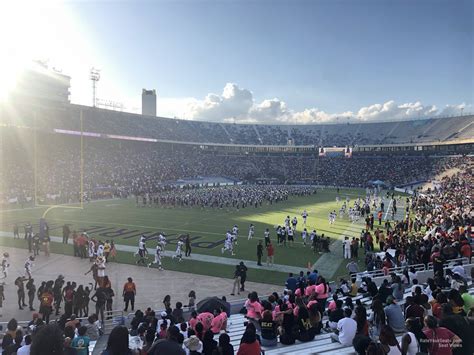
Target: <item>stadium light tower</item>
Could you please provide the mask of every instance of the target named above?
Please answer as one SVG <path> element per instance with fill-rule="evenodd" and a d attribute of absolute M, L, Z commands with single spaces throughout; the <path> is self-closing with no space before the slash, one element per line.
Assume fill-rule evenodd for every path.
<path fill-rule="evenodd" d="M 93 94 L 93 107 L 96 107 L 96 87 L 97 83 L 100 79 L 100 70 L 99 70 L 95 68 L 91 68 L 90 73 L 90 78 L 92 82 Z"/>
<path fill-rule="evenodd" d="M 463 105 L 460 109 L 461 113 L 461 116 L 463 116 L 463 113 L 464 107 Z"/>

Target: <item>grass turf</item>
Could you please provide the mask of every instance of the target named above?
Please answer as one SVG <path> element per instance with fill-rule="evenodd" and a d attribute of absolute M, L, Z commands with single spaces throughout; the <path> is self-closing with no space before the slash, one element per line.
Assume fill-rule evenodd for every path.
<path fill-rule="evenodd" d="M 271 205 L 265 204 L 260 208 L 249 207 L 241 210 L 186 208 L 137 207 L 134 199 L 96 201 L 85 205 L 84 209 L 71 209 L 61 206 L 48 212 L 46 218 L 51 228 L 50 235 L 62 236 L 62 224 L 70 224 L 72 230 L 89 230 L 88 234 L 102 240 L 113 239 L 115 243 L 136 246 L 139 235 L 144 234 L 152 238 L 146 243 L 149 249 L 154 248 L 157 242 L 152 239 L 160 232 L 164 232 L 170 242 L 166 249 L 174 250 L 177 236 L 183 233 L 189 233 L 193 243 L 193 253 L 214 256 L 222 256 L 221 249 L 226 232 L 236 223 L 240 228 L 236 256 L 223 255 L 236 260 L 256 260 L 256 246 L 259 239 L 263 241 L 263 233 L 266 227 L 270 229 L 272 241 L 276 244 L 275 226 L 283 223 L 286 216 L 299 217 L 294 247 L 276 247 L 274 263 L 299 267 L 304 271 L 308 263 L 313 264 L 320 257 L 312 252 L 309 246 L 304 247 L 300 235 L 303 228 L 301 214 L 305 208 L 309 214 L 307 226 L 308 230 L 316 229 L 319 234 L 323 233 L 333 240 L 341 238 L 341 235 L 358 236 L 362 227 L 352 224 L 347 217 L 337 219 L 335 226 L 328 223 L 328 213 L 334 209 L 338 213 L 341 203 L 336 202 L 336 189 L 325 189 L 312 196 L 300 197 L 292 197 L 287 201 Z M 167 258 L 163 258 L 165 269 L 208 275 L 231 278 L 233 274 L 233 266 L 186 259 L 181 264 Z M 36 224 L 45 211 L 47 207 L 3 210 L 0 215 L 0 230 L 9 232 L 13 230 L 14 223 L 18 223 L 22 235 L 22 226 L 27 222 Z M 248 280 L 252 281 L 281 284 L 286 277 L 286 273 L 275 271 L 249 269 Z M 341 189 L 339 195 L 342 201 L 349 195 L 352 204 L 355 198 L 365 196 L 365 189 Z M 117 262 L 131 263 L 135 261 L 133 253 L 118 252 Z M 53 243 L 53 251 L 72 255 L 72 247 Z M 16 241 L 0 238 L 0 244 L 26 247 L 24 240 Z M 247 241 L 249 223 L 255 224 L 255 239 Z M 332 278 L 339 277 L 344 270 L 342 256 L 338 270 Z"/>

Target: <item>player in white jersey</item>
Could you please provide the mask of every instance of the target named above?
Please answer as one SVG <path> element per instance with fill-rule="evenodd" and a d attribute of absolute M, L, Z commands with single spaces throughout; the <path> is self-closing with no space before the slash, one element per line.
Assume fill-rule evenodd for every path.
<path fill-rule="evenodd" d="M 158 242 L 161 247 L 161 248 L 164 252 L 165 248 L 166 244 L 167 244 L 166 237 L 162 234 L 160 233 L 159 237 Z"/>
<path fill-rule="evenodd" d="M 33 262 L 35 259 L 35 257 L 33 256 L 29 256 L 29 257 L 26 261 L 24 265 L 25 269 L 25 276 L 29 278 L 30 280 L 32 277 L 32 273 Z"/>
<path fill-rule="evenodd" d="M 177 244 L 177 247 L 175 253 L 172 257 L 172 259 L 173 259 L 177 258 L 180 263 L 182 260 L 182 252 L 183 246 L 184 244 L 182 240 L 180 239 Z"/>
<path fill-rule="evenodd" d="M 95 244 L 93 240 L 91 238 L 88 242 L 88 256 L 91 262 L 92 261 L 93 261 L 95 254 Z"/>
<path fill-rule="evenodd" d="M 288 241 L 289 245 L 293 245 L 294 243 L 294 232 L 292 228 L 290 227 L 291 228 L 287 228 L 287 233 Z"/>
<path fill-rule="evenodd" d="M 145 265 L 145 259 L 148 253 L 148 251 L 145 244 L 146 238 L 143 236 L 141 236 L 139 241 L 137 253 L 134 255 L 138 255 L 139 259 L 136 262 L 137 266 L 139 264 L 141 264 Z"/>
<path fill-rule="evenodd" d="M 338 196 L 336 196 L 336 202 L 339 203 L 340 201 L 340 197 Z"/>
<path fill-rule="evenodd" d="M 10 265 L 9 260 L 9 253 L 5 252 L 4 254 L 3 252 L 3 258 L 1 264 L 2 272 L 4 276 L 3 278 L 7 278 L 8 274 L 8 270 Z"/>
<path fill-rule="evenodd" d="M 301 213 L 303 220 L 303 225 L 306 226 L 306 222 L 307 220 L 308 214 L 306 210 L 304 210 L 302 214 Z"/>
<path fill-rule="evenodd" d="M 97 256 L 103 256 L 104 254 L 104 245 L 101 243 L 100 243 L 97 248 Z"/>
<path fill-rule="evenodd" d="M 342 218 L 344 216 L 345 210 L 345 205 L 342 205 L 339 211 L 339 218 Z"/>
<path fill-rule="evenodd" d="M 289 227 L 290 225 L 290 216 L 288 216 L 285 218 L 284 225 L 285 227 Z"/>
<path fill-rule="evenodd" d="M 233 235 L 232 235 L 229 230 L 226 235 L 226 240 L 225 238 L 224 246 L 221 250 L 221 251 L 223 255 L 225 251 L 230 251 L 231 253 L 231 255 L 235 255 L 233 251 L 233 247 L 234 239 Z"/>
<path fill-rule="evenodd" d="M 308 236 L 307 230 L 305 227 L 303 231 L 301 234 L 301 235 L 303 242 L 304 246 L 306 246 L 307 234 Z"/>
<path fill-rule="evenodd" d="M 251 223 L 249 227 L 248 240 L 249 240 L 253 238 L 254 236 L 254 225 L 252 224 Z"/>
<path fill-rule="evenodd" d="M 312 243 L 316 236 L 316 232 L 314 229 L 310 234 L 310 239 L 311 243 Z"/>
<path fill-rule="evenodd" d="M 329 218 L 329 222 L 331 225 L 334 224 L 336 216 L 336 215 L 335 211 L 331 212 L 330 211 L 328 218 Z"/>
<path fill-rule="evenodd" d="M 161 270 L 163 270 L 161 260 L 161 254 L 162 252 L 161 245 L 158 243 L 156 247 L 154 262 L 148 264 L 149 269 L 153 264 L 158 265 L 158 269 Z"/>
<path fill-rule="evenodd" d="M 292 219 L 291 224 L 292 222 L 293 231 L 296 231 L 296 229 L 298 221 L 296 216 Z"/>
<path fill-rule="evenodd" d="M 237 225 L 233 225 L 235 226 L 232 229 L 232 234 L 234 238 L 235 244 L 236 245 L 239 243 L 237 242 L 238 234 L 239 230 Z"/>

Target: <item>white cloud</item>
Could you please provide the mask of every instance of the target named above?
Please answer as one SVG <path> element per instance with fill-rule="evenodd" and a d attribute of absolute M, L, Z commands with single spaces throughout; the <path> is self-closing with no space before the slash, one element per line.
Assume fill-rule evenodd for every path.
<path fill-rule="evenodd" d="M 462 112 L 461 111 L 465 113 L 474 111 L 473 110 L 473 108 L 472 104 L 461 103 L 463 104 L 455 105 L 446 105 L 440 113 L 439 115 L 442 116 L 447 116 L 458 115 Z"/>
<path fill-rule="evenodd" d="M 158 110 L 163 116 L 184 118 L 188 119 L 235 123 L 276 123 L 303 124 L 337 122 L 345 122 L 349 120 L 374 121 L 387 120 L 400 120 L 412 118 L 418 118 L 460 114 L 462 107 L 465 113 L 472 111 L 473 107 L 465 103 L 457 105 L 446 105 L 443 109 L 439 109 L 434 105 L 425 105 L 419 101 L 398 104 L 393 100 L 362 107 L 355 112 L 349 111 L 334 113 L 329 113 L 317 108 L 308 108 L 301 111 L 291 110 L 284 101 L 277 98 L 263 100 L 259 103 L 255 102 L 252 92 L 233 83 L 227 83 L 220 95 L 211 93 L 201 100 L 193 98 L 177 99 L 168 99 L 158 104 Z M 162 104 L 167 107 L 159 110 Z"/>
<path fill-rule="evenodd" d="M 249 90 L 239 88 L 235 83 L 227 83 L 225 86 L 221 95 L 211 93 L 207 95 L 205 99 L 201 101 L 197 101 L 189 104 L 186 116 L 192 119 L 196 119 L 214 121 L 222 121 L 226 119 L 235 119 L 236 121 L 248 119 L 248 114 L 254 103 L 253 99 L 253 95 Z"/>

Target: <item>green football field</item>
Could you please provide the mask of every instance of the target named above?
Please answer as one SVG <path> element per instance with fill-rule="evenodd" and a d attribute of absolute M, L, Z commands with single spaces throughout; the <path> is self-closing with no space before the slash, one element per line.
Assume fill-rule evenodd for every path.
<path fill-rule="evenodd" d="M 215 257 L 225 257 L 235 259 L 235 264 L 241 260 L 256 260 L 256 246 L 259 240 L 263 240 L 264 229 L 269 227 L 275 247 L 275 264 L 294 266 L 305 270 L 308 264 L 313 265 L 323 255 L 313 253 L 309 245 L 305 247 L 302 242 L 300 234 L 303 228 L 301 214 L 305 208 L 309 215 L 307 222 L 308 231 L 316 229 L 317 233 L 330 237 L 332 241 L 342 238 L 342 235 L 359 236 L 363 221 L 352 225 L 347 216 L 337 219 L 335 224 L 329 225 L 328 213 L 333 210 L 338 212 L 343 200 L 348 196 L 351 200 L 349 206 L 353 205 L 354 199 L 365 196 L 365 189 L 341 189 L 339 193 L 341 202 L 336 202 L 337 190 L 331 189 L 319 190 L 315 195 L 304 197 L 291 197 L 286 201 L 271 205 L 266 204 L 258 208 L 251 207 L 239 210 L 186 208 L 136 207 L 135 199 L 95 201 L 84 205 L 84 209 L 73 209 L 61 206 L 50 210 L 46 216 L 51 236 L 62 236 L 62 226 L 69 223 L 71 230 L 86 230 L 89 235 L 101 240 L 114 240 L 115 244 L 137 246 L 139 237 L 143 234 L 148 237 L 147 246 L 151 253 L 155 249 L 157 235 L 162 231 L 168 238 L 167 251 L 174 251 L 179 234 L 187 233 L 191 236 L 194 259 L 186 259 L 180 263 L 170 258 L 163 258 L 164 269 L 232 278 L 234 266 L 214 262 L 198 261 L 200 255 Z M 26 248 L 26 243 L 23 239 L 23 227 L 25 223 L 32 223 L 36 232 L 38 221 L 48 207 L 3 209 L 0 216 L 0 231 L 12 233 L 15 222 L 19 225 L 21 238 L 17 240 L 7 237 L 0 237 L 1 244 Z M 282 225 L 287 215 L 299 218 L 294 246 L 276 246 L 275 226 Z M 249 268 L 248 281 L 281 284 L 288 274 L 282 272 Z M 240 232 L 234 256 L 221 253 L 226 231 L 232 228 L 234 224 L 238 225 Z M 342 253 L 331 259 L 336 265 L 334 274 L 326 276 L 332 280 L 345 273 Z M 118 251 L 117 262 L 131 263 L 135 262 L 134 252 Z M 57 243 L 52 243 L 52 251 L 61 253 L 72 254 L 72 247 Z M 247 240 L 249 223 L 255 224 L 255 239 Z"/>

